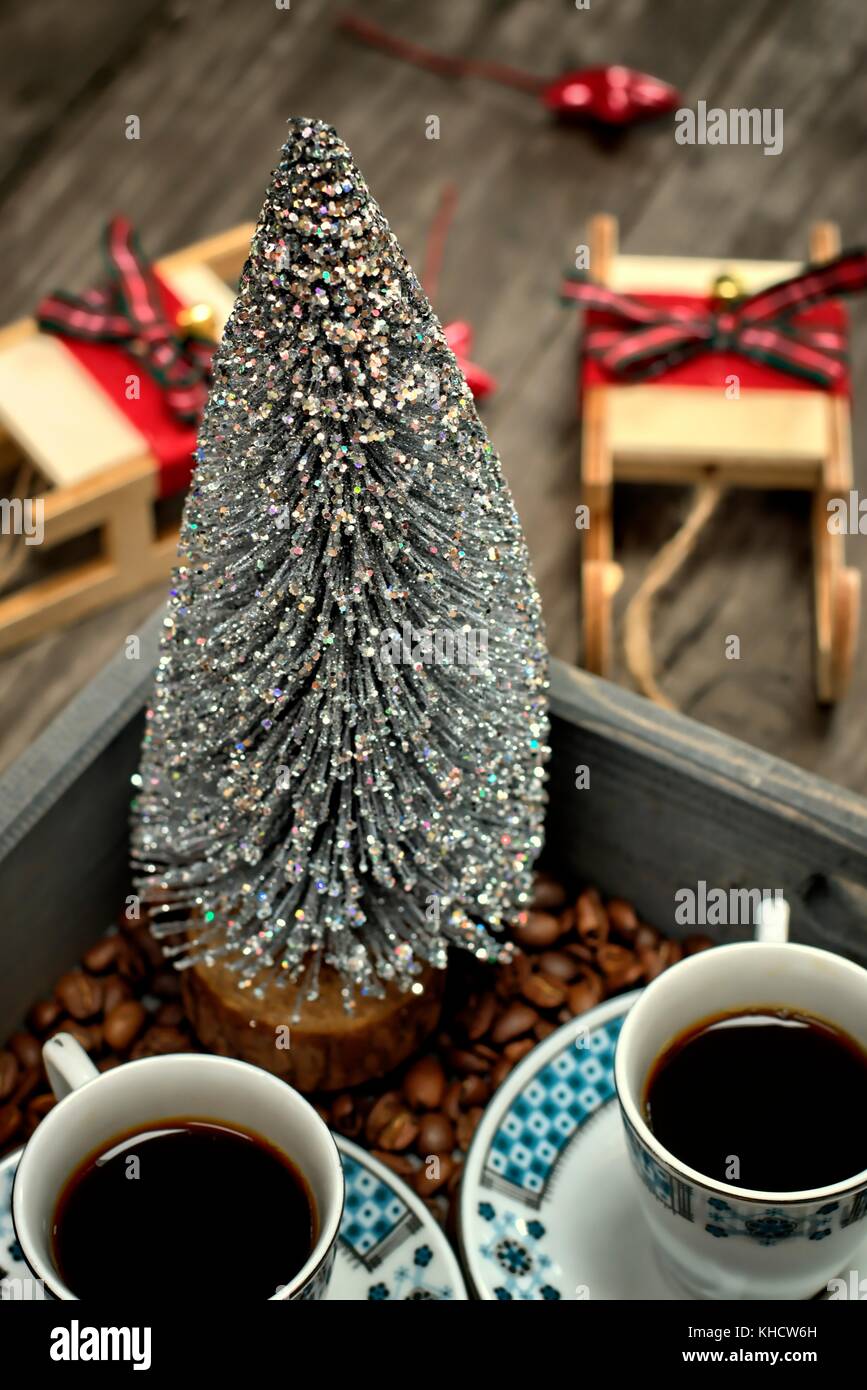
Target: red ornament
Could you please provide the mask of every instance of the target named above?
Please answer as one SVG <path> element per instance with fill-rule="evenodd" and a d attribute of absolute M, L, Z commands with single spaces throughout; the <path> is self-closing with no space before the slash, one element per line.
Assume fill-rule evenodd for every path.
<path fill-rule="evenodd" d="M 615 126 L 623 126 L 673 110 L 683 103 L 675 88 L 657 78 L 619 65 L 580 70 L 562 76 L 553 81 L 504 64 L 440 54 L 392 34 L 375 24 L 353 14 L 338 18 L 338 27 L 361 41 L 419 67 L 446 77 L 475 76 L 515 88 L 535 96 L 557 117 L 588 119 Z"/>
<path fill-rule="evenodd" d="M 444 334 L 475 400 L 482 399 L 496 390 L 497 383 L 493 377 L 476 364 L 470 361 L 467 356 L 472 346 L 473 334 L 471 326 L 463 321 L 454 321 L 444 326 Z"/>
<path fill-rule="evenodd" d="M 457 191 L 454 185 L 449 184 L 443 188 L 437 213 L 428 236 L 421 282 L 429 299 L 433 301 L 436 296 L 447 234 L 457 205 Z M 458 320 L 444 325 L 444 335 L 454 355 L 474 398 L 481 399 L 493 393 L 497 388 L 496 380 L 476 364 L 470 361 L 468 355 L 472 345 L 473 331 L 469 323 Z"/>
<path fill-rule="evenodd" d="M 611 125 L 622 126 L 677 109 L 682 100 L 674 87 L 654 77 L 619 65 L 581 70 L 566 74 L 543 88 L 540 94 L 544 106 L 558 116 L 565 118 L 588 118 Z"/>

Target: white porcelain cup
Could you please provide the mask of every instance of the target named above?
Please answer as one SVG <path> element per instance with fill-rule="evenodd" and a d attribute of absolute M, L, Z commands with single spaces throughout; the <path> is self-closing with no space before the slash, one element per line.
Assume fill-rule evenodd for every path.
<path fill-rule="evenodd" d="M 260 1069 L 234 1059 L 205 1054 L 174 1054 L 135 1060 L 100 1074 L 76 1040 L 61 1032 L 44 1044 L 43 1053 L 49 1080 L 59 1103 L 46 1115 L 27 1144 L 16 1171 L 12 1200 L 13 1223 L 25 1260 L 50 1295 L 63 1301 L 77 1298 L 59 1276 L 52 1253 L 52 1226 L 56 1203 L 69 1177 L 87 1156 L 107 1146 L 116 1136 L 172 1118 L 217 1120 L 257 1134 L 290 1158 L 305 1177 L 316 1206 L 318 1237 L 306 1264 L 274 1292 L 270 1302 L 323 1299 L 333 1264 L 344 1199 L 344 1181 L 341 1160 L 332 1135 L 311 1105 L 285 1082 Z M 112 1293 L 112 1269 L 106 1262 L 106 1296 Z"/>
<path fill-rule="evenodd" d="M 676 1286 L 693 1298 L 718 1300 L 809 1299 L 828 1290 L 828 1281 L 851 1269 L 854 1258 L 867 1239 L 867 1169 L 828 1187 L 792 1192 L 757 1191 L 714 1180 L 683 1163 L 659 1143 L 643 1117 L 643 1091 L 650 1068 L 667 1044 L 694 1023 L 718 1013 L 775 1004 L 814 1014 L 836 1025 L 867 1049 L 867 971 L 844 958 L 816 948 L 790 943 L 785 939 L 786 904 L 782 913 L 769 911 L 755 941 L 724 945 L 686 958 L 650 984 L 627 1015 L 616 1048 L 615 1079 L 630 1155 L 638 1180 L 640 1199 L 662 1266 Z M 805 1108 L 823 1077 L 804 1077 Z M 853 1124 L 864 1125 L 864 1116 L 853 1116 Z"/>

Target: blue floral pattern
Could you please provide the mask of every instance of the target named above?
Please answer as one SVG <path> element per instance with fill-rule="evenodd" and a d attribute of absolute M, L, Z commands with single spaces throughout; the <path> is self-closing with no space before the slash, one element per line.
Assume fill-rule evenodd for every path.
<path fill-rule="evenodd" d="M 867 1204 L 864 1193 L 819 1204 L 803 1203 L 781 1208 L 779 1203 L 764 1206 L 756 1199 L 738 1200 L 735 1188 L 730 1198 L 720 1198 L 712 1189 L 685 1181 L 649 1152 L 624 1115 L 624 1123 L 632 1162 L 643 1184 L 659 1202 L 684 1219 L 701 1224 L 707 1233 L 718 1239 L 741 1237 L 767 1247 L 798 1239 L 819 1241 L 831 1235 L 836 1226 L 847 1226 L 867 1216 Z"/>
<path fill-rule="evenodd" d="M 496 1298 L 501 1301 L 526 1300 L 559 1300 L 563 1295 L 557 1284 L 556 1267 L 541 1245 L 546 1233 L 546 1226 L 539 1220 L 528 1221 L 509 1208 L 497 1212 L 490 1202 L 479 1202 L 478 1214 L 488 1225 L 481 1248 L 484 1255 L 496 1268 L 494 1290 Z"/>
<path fill-rule="evenodd" d="M 536 1207 L 544 1200 L 546 1189 L 567 1146 L 583 1124 L 614 1097 L 613 1063 L 614 1049 L 623 1020 L 622 1014 L 595 1029 L 586 1037 L 582 1034 L 536 1073 L 505 1113 L 485 1159 L 484 1178 L 493 1187 L 516 1195 Z"/>

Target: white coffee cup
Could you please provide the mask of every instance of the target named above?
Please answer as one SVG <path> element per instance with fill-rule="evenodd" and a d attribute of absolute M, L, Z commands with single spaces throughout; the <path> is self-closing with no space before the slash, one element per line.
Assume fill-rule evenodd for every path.
<path fill-rule="evenodd" d="M 827 1187 L 793 1192 L 757 1191 L 714 1180 L 684 1164 L 661 1144 L 643 1118 L 643 1090 L 652 1064 L 670 1041 L 699 1020 L 724 1012 L 764 1005 L 780 1005 L 813 1014 L 834 1024 L 867 1049 L 867 971 L 845 958 L 785 940 L 786 911 L 769 911 L 755 941 L 725 945 L 688 957 L 652 982 L 627 1014 L 616 1048 L 615 1080 L 632 1163 L 638 1179 L 640 1199 L 663 1268 L 682 1291 L 695 1298 L 721 1300 L 808 1299 L 826 1290 L 829 1280 L 848 1270 L 857 1252 L 867 1241 L 867 1169 Z M 805 1103 L 821 1079 L 805 1077 Z"/>
<path fill-rule="evenodd" d="M 174 1054 L 135 1060 L 100 1074 L 74 1037 L 60 1032 L 44 1045 L 43 1054 L 50 1083 L 59 1102 L 40 1123 L 25 1148 L 14 1177 L 12 1212 L 16 1234 L 28 1266 L 52 1296 L 63 1301 L 77 1298 L 60 1277 L 52 1254 L 52 1224 L 57 1201 L 67 1181 L 86 1157 L 109 1144 L 116 1136 L 169 1118 L 210 1119 L 257 1134 L 290 1158 L 306 1179 L 316 1207 L 318 1237 L 307 1262 L 271 1295 L 271 1301 L 311 1300 L 324 1298 L 333 1264 L 344 1199 L 343 1168 L 333 1137 L 312 1106 L 285 1082 L 260 1069 L 234 1059 L 205 1054 Z M 112 1270 L 106 1265 L 106 1295 L 112 1294 Z"/>

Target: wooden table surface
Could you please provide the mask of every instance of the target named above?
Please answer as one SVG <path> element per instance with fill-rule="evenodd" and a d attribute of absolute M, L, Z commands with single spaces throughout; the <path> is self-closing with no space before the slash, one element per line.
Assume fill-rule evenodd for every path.
<path fill-rule="evenodd" d="M 551 650 L 573 662 L 580 650 L 578 534 L 572 521 L 579 496 L 579 432 L 576 412 L 577 317 L 558 303 L 558 283 L 595 209 L 618 215 L 625 251 L 800 259 L 811 220 L 835 219 L 848 245 L 865 241 L 867 10 L 859 0 L 594 0 L 581 11 L 569 0 L 368 0 L 354 9 L 415 41 L 552 76 L 574 67 L 621 61 L 676 83 L 689 105 L 783 108 L 785 148 L 775 158 L 752 146 L 677 146 L 672 118 L 613 136 L 554 125 L 530 96 L 476 79 L 447 79 L 406 66 L 334 32 L 341 5 L 322 0 L 134 0 L 42 0 L 35 6 L 0 0 L 0 187 L 5 205 L 0 225 L 0 323 L 30 311 L 46 289 L 82 287 L 98 279 L 100 228 L 113 210 L 129 213 L 153 257 L 255 216 L 290 113 L 328 119 L 348 141 L 406 252 L 418 268 L 443 185 L 453 180 L 460 195 L 435 305 L 443 319 L 465 318 L 475 326 L 474 359 L 497 377 L 500 391 L 482 408 L 522 515 L 544 603 Z M 862 641 L 851 693 L 833 714 L 816 710 L 811 673 L 811 560 L 807 500 L 799 494 L 730 494 L 686 568 L 659 603 L 653 633 L 662 685 L 685 713 L 867 793 L 867 742 L 863 735 L 867 640 Z M 138 626 L 161 596 L 157 589 L 0 660 L 0 766 L 7 765 Z M 683 516 L 688 496 L 670 489 L 621 488 L 616 497 L 617 551 L 626 571 L 618 615 L 654 552 Z M 854 309 L 855 451 L 859 486 L 867 489 L 867 312 Z M 867 572 L 867 539 L 849 538 L 848 561 Z M 741 660 L 725 660 L 724 640 L 731 633 L 741 637 Z M 141 139 L 125 139 L 127 116 L 140 116 Z M 425 138 L 430 115 L 440 117 L 440 139 Z"/>

